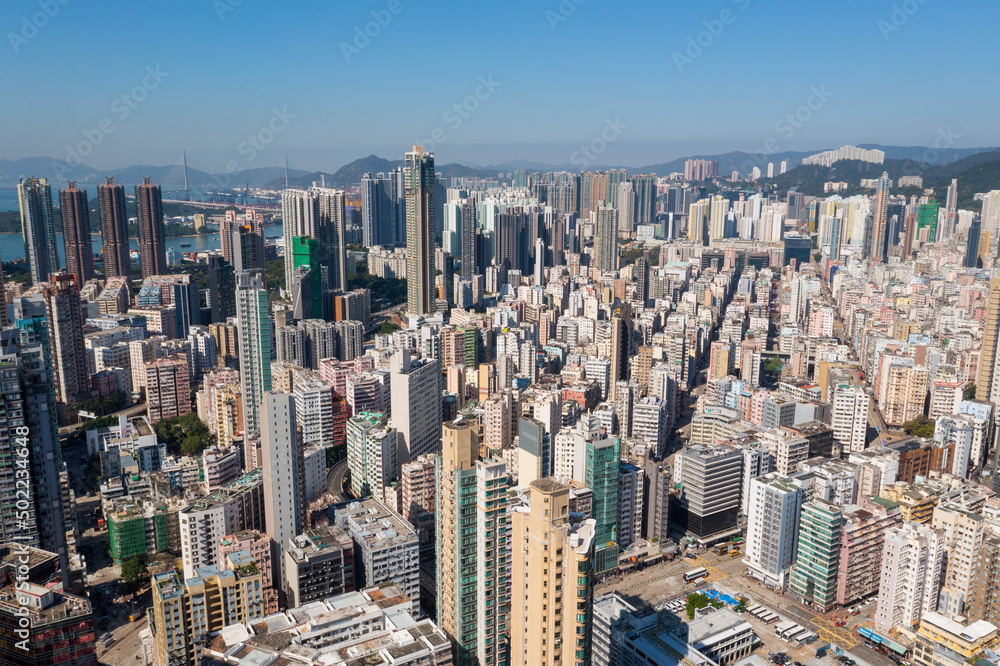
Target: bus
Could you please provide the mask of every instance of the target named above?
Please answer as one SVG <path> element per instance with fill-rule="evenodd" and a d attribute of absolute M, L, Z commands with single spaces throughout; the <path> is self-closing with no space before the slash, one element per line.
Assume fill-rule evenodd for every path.
<path fill-rule="evenodd" d="M 708 571 L 704 567 L 700 567 L 689 571 L 683 574 L 683 582 L 688 583 L 694 581 L 701 578 L 708 578 Z"/>

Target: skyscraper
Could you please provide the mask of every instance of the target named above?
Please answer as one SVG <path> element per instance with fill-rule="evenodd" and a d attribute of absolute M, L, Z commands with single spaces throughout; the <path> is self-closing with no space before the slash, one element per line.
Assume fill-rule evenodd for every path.
<path fill-rule="evenodd" d="M 208 276 L 209 280 L 209 292 L 211 316 L 210 324 L 224 323 L 231 317 L 236 316 L 235 290 L 236 286 L 234 269 L 232 265 L 217 256 L 211 256 L 209 260 Z"/>
<path fill-rule="evenodd" d="M 518 507 L 512 514 L 510 649 L 510 663 L 516 666 L 551 666 L 587 663 L 591 650 L 591 639 L 594 569 L 595 521 L 589 518 L 575 524 L 569 510 L 569 487 L 551 478 L 533 481 L 528 488 L 528 506 Z"/>
<path fill-rule="evenodd" d="M 144 176 L 142 185 L 136 185 L 135 192 L 139 233 L 139 244 L 141 273 L 143 278 L 167 273 L 166 251 L 164 236 L 165 231 L 163 218 L 161 186 L 151 184 L 151 178 Z"/>
<path fill-rule="evenodd" d="M 596 522 L 595 529 L 595 573 L 602 573 L 618 566 L 619 492 L 620 438 L 606 438 L 601 440 L 591 440 L 587 442 L 586 457 L 586 485 L 592 492 L 592 508 L 591 515 Z"/>
<path fill-rule="evenodd" d="M 888 216 L 889 178 L 888 173 L 884 172 L 877 182 L 877 188 L 874 205 L 874 246 L 872 250 L 871 257 L 881 262 L 885 260 L 887 254 L 888 240 Z"/>
<path fill-rule="evenodd" d="M 289 286 L 292 293 L 294 315 L 296 319 L 302 319 L 323 318 L 323 306 L 322 271 L 319 260 L 319 244 L 316 239 L 307 237 L 293 237 L 293 253 L 290 258 L 294 267 L 293 280 Z"/>
<path fill-rule="evenodd" d="M 391 424 L 400 434 L 400 463 L 404 463 L 424 454 L 436 452 L 440 445 L 441 429 L 441 372 L 439 360 L 427 358 L 413 361 L 408 350 L 400 348 L 392 357 L 390 365 Z"/>
<path fill-rule="evenodd" d="M 94 277 L 94 266 L 88 203 L 86 189 L 77 189 L 75 181 L 69 181 L 67 189 L 59 190 L 63 227 L 64 245 L 67 271 L 76 276 L 78 285 L 82 285 Z"/>
<path fill-rule="evenodd" d="M 4 422 L 13 427 L 27 427 L 31 465 L 32 497 L 34 501 L 39 538 L 42 548 L 59 553 L 62 571 L 69 573 L 69 559 L 60 480 L 60 473 L 63 467 L 58 426 L 52 347 L 49 330 L 43 317 L 17 320 L 19 349 L 18 356 L 21 363 L 22 399 L 17 412 L 7 412 Z M 20 469 L 17 456 L 14 463 Z"/>
<path fill-rule="evenodd" d="M 293 276 L 295 268 L 292 261 L 286 259 L 294 256 L 294 250 L 293 246 L 295 237 L 316 237 L 317 228 L 319 224 L 319 201 L 317 192 L 297 189 L 287 189 L 282 192 L 282 204 L 283 238 L 285 262 L 285 291 L 290 293 L 293 283 Z"/>
<path fill-rule="evenodd" d="M 601 205 L 596 210 L 595 244 L 594 251 L 595 267 L 601 271 L 616 271 L 618 267 L 618 211 L 613 208 Z"/>
<path fill-rule="evenodd" d="M 231 238 L 232 258 L 226 260 L 231 262 L 235 270 L 244 270 L 265 269 L 265 245 L 262 226 L 258 219 L 242 225 L 236 225 L 231 232 Z"/>
<path fill-rule="evenodd" d="M 839 507 L 825 500 L 818 498 L 802 505 L 798 535 L 798 545 L 791 583 L 792 593 L 798 598 L 827 612 L 837 604 L 837 590 L 841 536 L 842 513 Z"/>
<path fill-rule="evenodd" d="M 270 309 L 262 271 L 242 271 L 236 274 L 236 303 L 239 338 L 240 369 L 243 394 L 245 428 L 249 437 L 260 433 L 260 405 L 265 393 L 271 390 L 271 352 Z"/>
<path fill-rule="evenodd" d="M 20 179 L 18 186 L 19 205 L 22 224 L 22 234 L 25 246 L 25 255 L 28 260 L 32 283 L 37 284 L 47 282 L 51 274 L 59 269 L 52 205 L 51 188 L 46 179 L 33 178 Z"/>
<path fill-rule="evenodd" d="M 395 238 L 398 212 L 397 201 L 398 197 L 395 178 L 379 173 L 373 177 L 371 173 L 366 173 L 362 176 L 361 185 L 362 207 L 362 232 L 364 244 L 368 247 L 378 246 L 391 247 L 397 242 Z"/>
<path fill-rule="evenodd" d="M 408 312 L 421 315 L 434 312 L 435 258 L 435 193 L 434 154 L 424 152 L 423 146 L 413 146 L 413 150 L 406 153 L 404 162 L 406 215 Z"/>
<path fill-rule="evenodd" d="M 528 262 L 527 236 L 526 229 L 529 215 L 520 209 L 513 209 L 499 215 L 497 222 L 497 240 L 495 244 L 496 254 L 494 261 L 497 266 L 504 266 L 509 270 L 518 270 L 523 272 Z"/>
<path fill-rule="evenodd" d="M 976 215 L 971 223 L 968 232 L 965 257 L 964 266 L 968 268 L 978 268 L 980 263 L 979 250 L 981 231 L 981 218 Z"/>
<path fill-rule="evenodd" d="M 474 425 L 462 421 L 445 423 L 442 428 L 442 455 L 435 456 L 436 570 L 438 616 L 441 628 L 452 638 L 457 664 L 501 665 L 507 662 L 506 627 L 507 619 L 506 592 L 508 588 L 505 566 L 507 547 L 502 536 L 505 532 L 507 503 L 506 488 L 508 477 L 504 462 L 478 460 L 480 442 Z"/>
<path fill-rule="evenodd" d="M 784 588 L 795 556 L 801 509 L 805 496 L 800 480 L 782 477 L 777 473 L 772 473 L 751 480 L 749 506 L 747 510 L 747 547 L 744 562 L 748 567 L 750 575 L 768 584 Z"/>
<path fill-rule="evenodd" d="M 54 388 L 59 401 L 65 404 L 72 404 L 84 398 L 89 392 L 89 387 L 83 329 L 84 324 L 77 281 L 75 275 L 63 273 L 51 276 L 51 281 L 43 287 L 52 361 L 54 370 Z"/>
<path fill-rule="evenodd" d="M 480 272 L 477 262 L 476 211 L 473 199 L 466 199 L 460 207 L 461 223 L 460 241 L 461 245 L 461 279 L 472 280 L 473 276 Z"/>
<path fill-rule="evenodd" d="M 274 568 L 274 586 L 280 586 L 282 580 L 281 571 L 281 550 L 289 540 L 303 532 L 302 503 L 300 481 L 300 466 L 302 455 L 297 436 L 295 402 L 291 395 L 267 391 L 262 397 L 260 408 L 260 424 L 265 523 L 268 536 L 272 542 L 272 562 L 276 564 Z"/>
<path fill-rule="evenodd" d="M 104 273 L 106 278 L 117 277 L 131 278 L 131 260 L 129 252 L 128 229 L 128 218 L 126 213 L 124 188 L 120 185 L 114 185 L 114 177 L 107 177 L 105 185 L 98 185 L 98 196 L 100 203 L 101 215 L 102 249 L 104 261 Z"/>
<path fill-rule="evenodd" d="M 345 235 L 346 219 L 344 190 L 318 188 L 319 227 L 314 237 L 319 241 L 320 263 L 327 268 L 328 288 L 335 292 L 348 292 L 346 265 L 346 246 Z"/>

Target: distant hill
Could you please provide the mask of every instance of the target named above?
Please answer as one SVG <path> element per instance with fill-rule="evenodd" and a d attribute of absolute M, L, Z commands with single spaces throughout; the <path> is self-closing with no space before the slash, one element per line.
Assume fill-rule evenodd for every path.
<path fill-rule="evenodd" d="M 997 160 L 997 148 L 963 148 L 937 151 L 923 146 L 885 146 L 877 144 L 860 144 L 861 148 L 885 150 L 886 162 L 883 166 L 844 161 L 834 164 L 829 171 L 801 168 L 802 159 L 826 149 L 758 154 L 741 151 L 710 155 L 695 155 L 639 167 L 604 165 L 591 165 L 590 171 L 622 168 L 631 173 L 655 173 L 662 176 L 683 170 L 685 161 L 694 158 L 717 160 L 719 176 L 725 178 L 734 170 L 746 175 L 756 165 L 764 173 L 769 162 L 778 169 L 782 160 L 788 163 L 788 173 L 766 181 L 781 186 L 799 183 L 802 191 L 814 192 L 817 181 L 822 195 L 822 184 L 833 173 L 841 180 L 876 178 L 886 169 L 894 178 L 903 173 L 919 173 L 927 179 L 953 177 L 975 166 Z M 110 175 L 128 188 L 148 175 L 166 191 L 176 191 L 184 186 L 184 172 L 181 164 L 161 166 L 135 165 L 109 170 L 99 170 L 85 164 L 74 164 L 46 157 L 28 157 L 17 160 L 0 159 L 0 183 L 14 183 L 19 177 L 32 175 L 49 179 L 58 186 L 71 179 L 88 188 L 94 188 Z M 329 187 L 346 187 L 358 184 L 365 172 L 387 172 L 402 164 L 402 160 L 388 160 L 372 154 L 349 163 L 332 172 L 288 169 L 289 185 L 304 187 L 325 177 Z M 188 187 L 239 187 L 248 183 L 252 186 L 279 188 L 285 185 L 285 169 L 281 166 L 261 167 L 228 173 L 210 173 L 188 166 Z M 496 178 L 497 174 L 523 169 L 533 172 L 558 171 L 580 172 L 579 166 L 570 164 L 553 164 L 524 160 L 510 160 L 499 164 L 479 167 L 456 163 L 436 165 L 438 173 L 445 177 L 473 177 Z M 922 165 L 926 155 L 935 156 L 936 166 Z"/>
<path fill-rule="evenodd" d="M 922 189 L 934 189 L 937 196 L 943 197 L 953 177 L 959 179 L 959 201 L 966 208 L 979 207 L 971 200 L 974 193 L 1000 188 L 1000 149 L 970 154 L 949 164 L 926 165 L 911 159 L 886 159 L 882 165 L 853 160 L 843 160 L 835 163 L 830 167 L 815 165 L 801 165 L 773 179 L 761 178 L 761 184 L 772 185 L 779 190 L 786 190 L 794 187 L 807 195 L 822 196 L 824 183 L 830 181 L 848 182 L 848 189 L 845 194 L 870 193 L 870 189 L 860 188 L 860 179 L 877 179 L 886 171 L 895 182 L 903 175 L 918 175 L 924 178 Z M 920 190 L 914 187 L 914 193 Z"/>

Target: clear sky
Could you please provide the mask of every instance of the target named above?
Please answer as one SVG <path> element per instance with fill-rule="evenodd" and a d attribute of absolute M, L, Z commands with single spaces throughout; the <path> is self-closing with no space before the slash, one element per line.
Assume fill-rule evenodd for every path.
<path fill-rule="evenodd" d="M 315 1 L 211 0 L 118 0 L 1 0 L 0 157 L 67 156 L 67 147 L 83 145 L 85 163 L 98 168 L 176 163 L 186 148 L 190 166 L 216 172 L 235 160 L 243 167 L 279 165 L 287 152 L 291 168 L 331 170 L 371 153 L 396 160 L 412 143 L 432 144 L 439 163 L 495 164 L 512 158 L 566 164 L 603 133 L 606 141 L 596 163 L 643 166 L 691 154 L 760 149 L 771 138 L 778 150 L 811 150 L 851 144 L 932 145 L 940 130 L 950 131 L 956 147 L 1000 145 L 1000 39 L 1000 1 L 910 0 L 619 2 L 580 0 L 434 2 L 430 0 Z"/>

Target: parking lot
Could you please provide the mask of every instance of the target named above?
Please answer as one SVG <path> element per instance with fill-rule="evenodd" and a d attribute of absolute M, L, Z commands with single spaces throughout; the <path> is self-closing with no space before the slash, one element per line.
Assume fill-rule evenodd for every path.
<path fill-rule="evenodd" d="M 815 656 L 816 649 L 828 643 L 853 652 L 873 666 L 894 666 L 892 659 L 869 646 L 856 632 L 861 624 L 869 626 L 876 607 L 874 599 L 854 616 L 846 608 L 827 613 L 820 613 L 766 587 L 744 574 L 746 567 L 741 558 L 718 555 L 709 549 L 700 552 L 620 577 L 609 578 L 595 588 L 595 597 L 614 590 L 633 604 L 661 607 L 673 600 L 681 600 L 691 592 L 710 588 L 725 592 L 734 597 L 745 596 L 796 622 L 819 636 L 816 642 L 795 649 L 774 634 L 773 627 L 746 615 L 764 645 L 756 652 L 764 659 L 770 654 L 785 653 L 794 661 L 805 663 L 820 663 Z M 708 572 L 708 577 L 687 584 L 682 580 L 683 573 L 703 566 Z M 822 662 L 835 663 L 832 656 Z"/>

